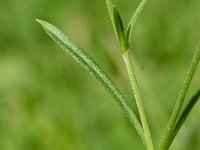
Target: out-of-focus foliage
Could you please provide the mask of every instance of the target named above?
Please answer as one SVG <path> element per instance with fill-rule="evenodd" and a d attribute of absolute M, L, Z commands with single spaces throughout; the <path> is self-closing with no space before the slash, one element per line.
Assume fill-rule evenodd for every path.
<path fill-rule="evenodd" d="M 106 6 L 105 1 L 95 0 L 27 0 L 0 0 L 0 134 L 0 150 L 57 150 L 61 149 L 74 150 L 99 150 L 144 149 L 136 133 L 123 113 L 113 101 L 97 83 L 67 55 L 47 36 L 36 22 L 36 18 L 47 20 L 61 29 L 89 53 L 116 82 L 125 94 L 134 108 L 133 98 L 128 79 L 120 53 Z M 168 120 L 196 46 L 200 38 L 200 0 L 156 0 L 148 2 L 142 14 L 134 27 L 131 50 L 136 64 L 136 71 L 150 124 L 156 146 L 159 141 Z M 191 149 L 196 150 L 200 149 L 200 136 L 199 121 L 200 104 L 197 104 L 172 145 L 172 149 L 181 150 Z M 139 0 L 116 0 L 115 3 L 125 21 L 127 22 L 139 3 Z M 186 99 L 189 99 L 200 85 L 200 68 L 199 66 Z"/>

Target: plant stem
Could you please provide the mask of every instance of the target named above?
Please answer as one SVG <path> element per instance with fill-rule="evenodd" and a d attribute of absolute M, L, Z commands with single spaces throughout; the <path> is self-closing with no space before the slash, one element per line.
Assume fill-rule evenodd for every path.
<path fill-rule="evenodd" d="M 190 100 L 181 114 L 174 127 L 173 132 L 172 132 L 170 137 L 168 141 L 166 149 L 168 149 L 173 141 L 178 132 L 185 121 L 190 113 L 192 109 L 197 102 L 200 96 L 200 88 L 197 92 Z"/>
<path fill-rule="evenodd" d="M 161 143 L 159 147 L 159 150 L 166 150 L 167 148 L 167 144 L 172 133 L 174 128 L 174 126 L 179 114 L 183 103 L 185 98 L 191 82 L 196 69 L 200 58 L 200 44 L 199 44 L 193 58 L 187 74 L 186 77 L 186 78 L 179 94 L 177 101 L 175 105 L 171 116 L 168 123 L 165 131 L 164 136 L 162 139 Z"/>
<path fill-rule="evenodd" d="M 136 101 L 136 102 L 140 116 L 140 117 L 142 124 L 144 132 L 147 145 L 147 149 L 150 150 L 154 150 L 153 144 L 150 131 L 147 119 L 145 113 L 142 100 L 141 98 L 139 89 L 135 74 L 133 68 L 131 60 L 129 51 L 126 51 L 128 52 L 122 54 L 124 61 L 125 62 L 128 73 L 131 83 L 134 94 Z"/>

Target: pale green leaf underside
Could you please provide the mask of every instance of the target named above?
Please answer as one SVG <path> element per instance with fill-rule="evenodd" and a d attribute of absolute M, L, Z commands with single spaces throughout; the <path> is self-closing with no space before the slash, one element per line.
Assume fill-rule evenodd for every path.
<path fill-rule="evenodd" d="M 175 137 L 183 124 L 187 118 L 189 114 L 193 108 L 195 104 L 196 104 L 200 97 L 200 90 L 197 91 L 197 92 L 190 100 L 183 111 L 182 112 L 177 122 L 176 123 L 171 136 L 170 136 L 166 149 L 169 148 Z"/>
<path fill-rule="evenodd" d="M 144 144 L 145 142 L 146 144 L 145 140 L 143 130 L 140 122 L 132 110 L 130 106 L 124 97 L 121 92 L 116 86 L 115 84 L 110 78 L 96 63 L 93 59 L 80 48 L 73 43 L 68 36 L 67 36 L 54 26 L 50 24 L 47 22 L 41 20 L 37 20 L 42 26 L 50 37 L 56 41 L 67 53 L 73 57 L 75 61 L 76 61 L 85 69 L 105 88 L 108 93 L 112 95 L 112 96 L 125 112 L 127 116 L 130 120 L 133 125 L 140 136 Z"/>
<path fill-rule="evenodd" d="M 114 12 L 114 8 L 116 8 L 114 4 L 113 4 L 111 0 L 106 0 L 106 5 L 107 3 L 108 10 L 111 20 L 113 27 L 117 37 L 118 38 L 117 30 L 115 25 Z"/>

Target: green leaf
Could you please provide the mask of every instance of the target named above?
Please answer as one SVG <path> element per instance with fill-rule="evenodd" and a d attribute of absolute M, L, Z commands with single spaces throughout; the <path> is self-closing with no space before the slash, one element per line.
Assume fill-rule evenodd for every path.
<path fill-rule="evenodd" d="M 133 27 L 138 17 L 142 11 L 147 1 L 148 0 L 142 0 L 142 1 L 137 8 L 135 12 L 131 18 L 129 22 L 127 27 L 126 34 L 127 47 L 128 49 L 130 45 L 131 33 L 133 29 Z"/>
<path fill-rule="evenodd" d="M 132 110 L 130 106 L 124 97 L 121 92 L 116 86 L 115 84 L 110 78 L 96 63 L 86 52 L 73 43 L 69 37 L 67 36 L 54 26 L 50 24 L 47 22 L 41 20 L 37 20 L 42 26 L 49 36 L 61 46 L 67 53 L 73 57 L 75 61 L 76 61 L 85 69 L 89 72 L 91 76 L 95 78 L 106 90 L 115 100 L 121 107 L 125 112 L 127 116 L 133 125 L 140 136 L 144 144 L 146 145 L 146 143 L 142 127 L 140 122 L 133 111 Z"/>
<path fill-rule="evenodd" d="M 173 141 L 178 132 L 183 124 L 187 118 L 189 114 L 193 108 L 195 104 L 196 104 L 200 97 L 200 88 L 197 92 L 190 100 L 181 114 L 177 122 L 176 123 L 171 136 L 170 135 L 170 140 L 169 140 L 166 148 L 168 149 Z"/>
<path fill-rule="evenodd" d="M 118 37 L 120 45 L 120 47 L 123 53 L 125 53 L 127 49 L 126 46 L 127 45 L 126 42 L 124 30 L 123 24 L 120 16 L 117 10 L 116 9 L 115 7 L 114 9 L 114 19 L 116 30 Z"/>
<path fill-rule="evenodd" d="M 181 109 L 186 96 L 188 90 L 191 83 L 193 77 L 198 65 L 200 58 L 200 43 L 199 43 L 196 49 L 194 56 L 193 56 L 191 64 L 189 68 L 185 79 L 181 89 L 175 105 L 173 111 L 169 120 L 163 137 L 159 146 L 159 149 L 161 150 L 165 150 L 167 144 L 170 139 L 170 137 L 172 133 L 177 120 Z"/>
<path fill-rule="evenodd" d="M 113 26 L 115 32 L 119 42 L 121 51 L 123 52 L 121 53 L 125 53 L 127 51 L 127 47 L 125 35 L 123 23 L 118 11 L 115 6 L 112 2 L 111 0 L 106 0 L 107 5 L 109 12 L 110 16 Z"/>

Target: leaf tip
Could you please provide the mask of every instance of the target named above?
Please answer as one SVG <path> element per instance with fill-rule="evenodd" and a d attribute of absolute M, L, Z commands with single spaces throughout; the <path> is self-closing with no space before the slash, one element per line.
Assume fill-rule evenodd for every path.
<path fill-rule="evenodd" d="M 35 20 L 39 23 L 41 23 L 42 20 L 38 19 Z"/>
<path fill-rule="evenodd" d="M 42 25 L 47 22 L 44 21 L 39 19 L 38 19 L 36 19 L 37 22 Z"/>

